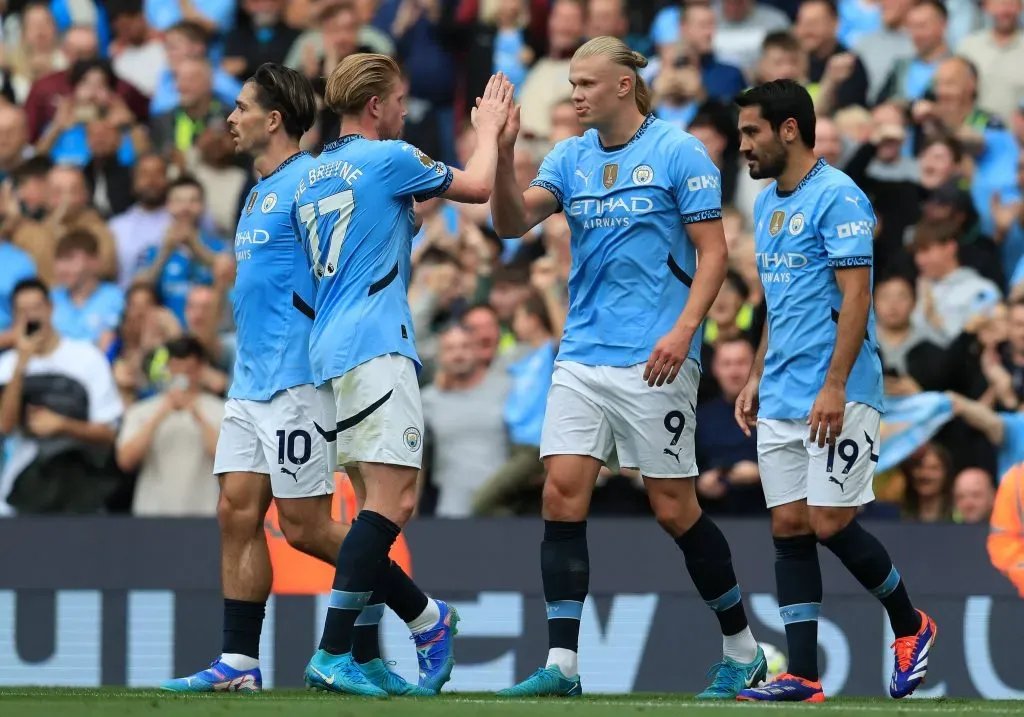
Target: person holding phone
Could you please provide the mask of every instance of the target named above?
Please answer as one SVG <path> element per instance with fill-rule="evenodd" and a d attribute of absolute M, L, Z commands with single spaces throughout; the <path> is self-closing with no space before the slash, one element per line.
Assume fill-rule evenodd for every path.
<path fill-rule="evenodd" d="M 8 459 L 0 472 L 0 514 L 21 513 L 92 513 L 101 511 L 116 484 L 110 481 L 112 450 L 123 409 L 109 363 L 103 353 L 92 343 L 66 338 L 54 329 L 52 322 L 53 306 L 47 286 L 36 278 L 19 281 L 12 291 L 15 349 L 0 355 L 0 434 L 12 441 Z"/>

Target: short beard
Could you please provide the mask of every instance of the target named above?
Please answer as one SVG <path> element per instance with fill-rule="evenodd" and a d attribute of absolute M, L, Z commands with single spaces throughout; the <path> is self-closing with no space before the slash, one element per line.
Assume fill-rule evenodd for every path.
<path fill-rule="evenodd" d="M 787 155 L 781 142 L 777 142 L 772 148 L 771 153 L 767 153 L 758 161 L 756 169 L 751 166 L 750 173 L 750 177 L 756 180 L 765 179 L 776 179 L 786 170 L 787 164 Z"/>

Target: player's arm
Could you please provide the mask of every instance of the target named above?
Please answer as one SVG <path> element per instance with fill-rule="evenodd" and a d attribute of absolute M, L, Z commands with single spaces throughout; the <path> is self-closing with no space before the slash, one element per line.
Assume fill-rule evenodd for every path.
<path fill-rule="evenodd" d="M 870 282 L 873 259 L 873 246 L 875 219 L 867 197 L 856 187 L 835 189 L 821 198 L 824 208 L 816 225 L 824 243 L 828 264 L 833 270 L 842 299 L 838 312 L 833 318 L 837 323 L 835 344 L 823 386 L 816 399 L 809 418 L 810 440 L 822 447 L 840 435 L 845 417 L 846 382 L 865 341 L 872 299 Z"/>
<path fill-rule="evenodd" d="M 850 373 L 863 345 L 865 338 L 872 299 L 870 286 L 871 266 L 857 266 L 835 270 L 836 280 L 843 297 L 837 321 L 837 334 L 832 358 L 826 376 L 826 382 L 844 389 Z"/>
<path fill-rule="evenodd" d="M 492 221 L 496 232 L 502 237 L 521 237 L 556 212 L 561 211 L 564 192 L 559 170 L 565 149 L 561 143 L 545 158 L 537 178 L 525 192 L 521 191 L 515 177 L 514 162 L 514 148 L 520 125 L 519 106 L 511 112 L 499 142 L 497 173 L 491 205 Z"/>
<path fill-rule="evenodd" d="M 672 154 L 669 160 L 672 176 L 674 199 L 687 235 L 697 254 L 697 267 L 689 287 L 689 295 L 682 311 L 670 333 L 660 339 L 648 360 L 643 377 L 651 386 L 671 383 L 688 355 L 693 337 L 698 330 L 725 279 L 728 255 L 721 215 L 721 176 L 702 143 L 693 137 L 676 142 L 669 150 Z"/>

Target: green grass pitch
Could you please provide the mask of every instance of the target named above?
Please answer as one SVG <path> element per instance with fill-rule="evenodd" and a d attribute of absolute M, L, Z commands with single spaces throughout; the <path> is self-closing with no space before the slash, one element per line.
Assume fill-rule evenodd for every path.
<path fill-rule="evenodd" d="M 454 717 L 672 717 L 688 712 L 696 717 L 750 717 L 765 709 L 775 717 L 820 712 L 832 717 L 865 717 L 899 715 L 927 717 L 933 715 L 1024 715 L 1024 702 L 991 702 L 967 700 L 941 700 L 835 699 L 819 705 L 758 705 L 697 702 L 685 695 L 645 694 L 622 696 L 592 696 L 570 700 L 500 700 L 488 694 L 446 694 L 438 698 L 371 700 L 280 689 L 257 695 L 174 695 L 151 690 L 10 688 L 0 689 L 0 717 L 40 716 L 55 717 L 124 717 L 142 715 L 165 717 L 261 717 L 268 715 L 299 717 Z"/>

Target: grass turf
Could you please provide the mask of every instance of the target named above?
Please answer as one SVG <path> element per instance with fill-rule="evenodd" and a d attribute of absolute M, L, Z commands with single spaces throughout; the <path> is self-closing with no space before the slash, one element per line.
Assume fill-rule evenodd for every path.
<path fill-rule="evenodd" d="M 290 717 L 354 717 L 364 715 L 388 717 L 619 717 L 631 715 L 670 716 L 684 710 L 706 713 L 710 717 L 743 715 L 749 717 L 759 710 L 768 710 L 774 715 L 809 714 L 808 710 L 825 712 L 831 717 L 864 717 L 875 714 L 903 714 L 909 717 L 935 715 L 1024 715 L 1024 702 L 988 702 L 976 700 L 907 700 L 896 702 L 886 699 L 835 699 L 819 705 L 760 705 L 696 702 L 690 696 L 649 694 L 621 696 L 591 696 L 570 700 L 500 700 L 488 694 L 448 694 L 432 699 L 371 700 L 280 689 L 257 695 L 204 694 L 185 695 L 119 688 L 87 689 L 2 688 L 0 692 L 0 715 L 14 717 L 44 715 L 56 717 L 115 717 L 145 715 L 164 717 L 260 717 L 264 715 L 286 715 Z"/>

